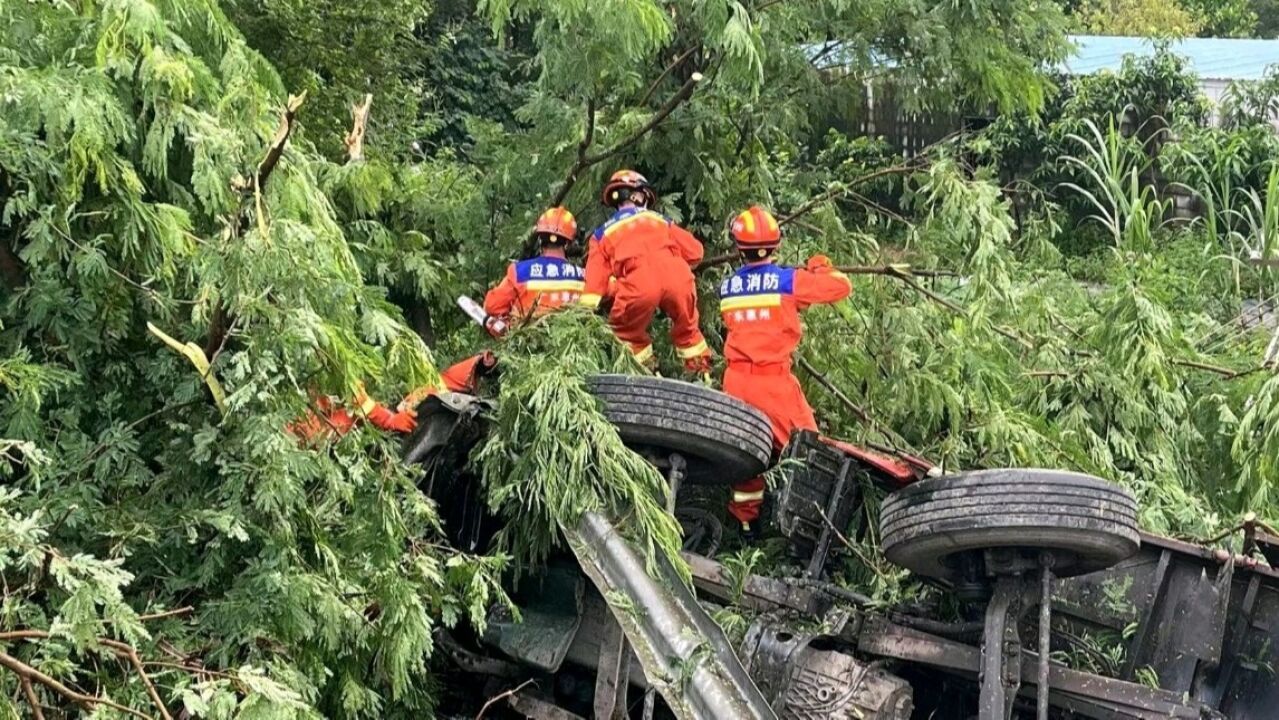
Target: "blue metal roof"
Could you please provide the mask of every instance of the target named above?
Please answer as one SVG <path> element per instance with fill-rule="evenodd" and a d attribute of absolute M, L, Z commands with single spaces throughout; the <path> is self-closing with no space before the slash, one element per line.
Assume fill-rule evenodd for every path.
<path fill-rule="evenodd" d="M 1170 51 L 1188 59 L 1190 68 L 1203 79 L 1236 80 L 1255 80 L 1263 77 L 1267 68 L 1272 65 L 1279 65 L 1279 40 L 1204 38 L 1189 38 L 1170 42 Z M 1133 37 L 1113 37 L 1079 35 L 1069 37 L 1077 48 L 1074 54 L 1065 61 L 1065 70 L 1071 75 L 1087 75 L 1103 70 L 1119 71 L 1124 55 L 1151 56 L 1155 51 L 1155 41 L 1149 38 Z"/>

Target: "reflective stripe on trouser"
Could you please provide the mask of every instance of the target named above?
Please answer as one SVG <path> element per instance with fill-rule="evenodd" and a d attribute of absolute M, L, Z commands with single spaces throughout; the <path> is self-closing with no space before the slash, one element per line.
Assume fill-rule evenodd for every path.
<path fill-rule="evenodd" d="M 757 477 L 734 485 L 728 508 L 730 514 L 741 523 L 753 523 L 758 519 L 764 499 L 766 485 L 763 477 Z"/>
<path fill-rule="evenodd" d="M 654 352 L 651 344 L 640 347 L 630 346 L 630 349 L 636 361 L 642 365 L 651 362 L 654 357 Z"/>
<path fill-rule="evenodd" d="M 677 352 L 680 358 L 686 360 L 702 356 L 709 355 L 710 351 L 708 346 L 704 339 L 686 347 L 677 347 Z"/>
<path fill-rule="evenodd" d="M 687 265 L 673 254 L 635 271 L 617 282 L 613 306 L 610 315 L 610 323 L 617 337 L 634 349 L 649 346 L 652 342 L 648 329 L 654 315 L 659 308 L 671 319 L 671 339 L 683 358 L 686 351 L 695 356 L 710 354 L 698 325 L 699 320 L 694 279 Z"/>

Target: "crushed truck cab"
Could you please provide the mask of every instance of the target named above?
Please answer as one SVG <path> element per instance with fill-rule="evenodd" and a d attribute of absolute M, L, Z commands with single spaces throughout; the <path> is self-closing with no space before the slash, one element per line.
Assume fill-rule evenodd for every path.
<path fill-rule="evenodd" d="M 890 720 L 1001 720 L 1013 718 L 1210 718 L 1262 720 L 1278 706 L 1279 574 L 1266 563 L 1137 532 L 1135 503 L 1127 492 L 1099 479 L 1053 470 L 991 470 L 943 476 L 919 458 L 864 449 L 807 432 L 795 433 L 780 459 L 767 516 L 772 532 L 785 537 L 795 568 L 790 577 L 744 576 L 714 560 L 723 535 L 716 511 L 695 507 L 706 486 L 726 486 L 767 470 L 773 445 L 767 420 L 744 403 L 702 386 L 659 378 L 603 375 L 588 384 L 624 441 L 667 475 L 670 509 L 684 526 L 692 589 L 665 562 L 651 575 L 641 554 L 616 530 L 616 519 L 589 512 L 564 533 L 571 553 L 554 559 L 537 577 L 523 579 L 511 589 L 521 617 L 495 609 L 483 635 L 437 631 L 444 653 L 471 692 L 458 700 L 458 717 L 476 714 L 467 702 L 501 695 L 503 708 L 489 708 L 485 717 L 576 718 L 764 718 Z M 429 400 L 417 432 L 405 441 L 405 460 L 423 468 L 423 488 L 439 503 L 450 539 L 467 551 L 481 551 L 496 529 L 465 466 L 470 449 L 485 436 L 486 400 L 449 393 Z M 887 557 L 940 589 L 931 604 L 885 608 L 825 577 L 849 539 L 877 537 Z M 755 617 L 736 647 L 712 618 L 712 610 L 733 605 Z M 1274 551 L 1279 541 L 1251 531 L 1247 541 L 1261 554 Z"/>

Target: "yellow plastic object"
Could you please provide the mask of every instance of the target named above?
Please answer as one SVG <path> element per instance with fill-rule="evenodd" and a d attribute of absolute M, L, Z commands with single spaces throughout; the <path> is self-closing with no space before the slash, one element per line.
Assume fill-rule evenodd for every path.
<path fill-rule="evenodd" d="M 220 412 L 225 414 L 226 410 L 225 403 L 226 395 L 216 376 L 211 371 L 210 364 L 202 349 L 193 342 L 182 343 L 148 321 L 147 326 L 149 331 L 176 352 L 188 359 L 196 368 L 212 394 L 215 404 Z"/>

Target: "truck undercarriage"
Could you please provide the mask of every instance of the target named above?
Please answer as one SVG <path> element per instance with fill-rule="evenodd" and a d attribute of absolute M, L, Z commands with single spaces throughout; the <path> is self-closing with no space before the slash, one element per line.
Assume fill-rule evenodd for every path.
<path fill-rule="evenodd" d="M 615 519 L 591 512 L 563 533 L 572 552 L 511 588 L 521 618 L 495 610 L 483 635 L 441 631 L 436 635 L 463 689 L 451 706 L 456 717 L 613 718 L 858 718 L 862 720 L 1052 718 L 1220 718 L 1254 720 L 1278 716 L 1275 643 L 1279 638 L 1279 574 L 1268 562 L 1279 557 L 1279 540 L 1246 526 L 1242 555 L 1136 532 L 1136 505 L 1127 493 L 1100 480 L 1058 471 L 994 470 L 939 477 L 925 461 L 870 451 L 799 432 L 783 454 L 769 515 L 773 529 L 787 540 L 794 567 L 789 577 L 742 574 L 715 560 L 723 536 L 713 508 L 699 507 L 697 487 L 726 484 L 764 471 L 771 452 L 767 422 L 750 408 L 707 388 L 663 379 L 600 375 L 590 385 L 624 440 L 668 475 L 670 508 L 683 523 L 691 589 L 666 562 L 649 562 L 624 538 Z M 406 461 L 423 466 L 425 487 L 440 504 L 452 542 L 469 551 L 483 548 L 494 529 L 466 469 L 467 452 L 485 435 L 485 400 L 447 394 L 426 401 L 419 431 L 406 443 Z M 888 608 L 824 578 L 843 547 L 869 532 L 876 533 L 886 557 L 936 586 L 933 602 Z M 711 615 L 728 606 L 751 616 L 743 640 L 734 646 Z"/>

